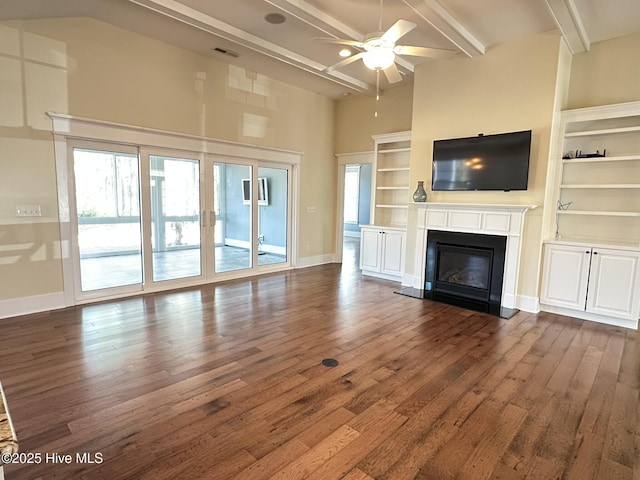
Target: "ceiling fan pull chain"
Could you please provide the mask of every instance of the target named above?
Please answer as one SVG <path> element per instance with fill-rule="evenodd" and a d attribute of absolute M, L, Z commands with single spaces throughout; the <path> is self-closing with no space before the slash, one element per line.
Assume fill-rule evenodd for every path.
<path fill-rule="evenodd" d="M 380 95 L 380 69 L 376 69 L 376 102 L 375 107 L 374 118 L 378 118 L 378 110 Z"/>

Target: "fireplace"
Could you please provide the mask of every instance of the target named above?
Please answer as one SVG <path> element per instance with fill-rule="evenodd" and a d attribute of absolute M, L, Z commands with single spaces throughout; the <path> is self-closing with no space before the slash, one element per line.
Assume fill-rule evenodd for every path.
<path fill-rule="evenodd" d="M 496 315 L 505 315 L 501 310 L 501 302 L 507 240 L 505 236 L 432 230 L 428 230 L 427 238 L 424 298 L 430 299 Z"/>
<path fill-rule="evenodd" d="M 501 281 L 501 299 L 496 298 L 496 292 L 489 292 L 489 301 L 500 305 L 500 316 L 508 318 L 516 313 L 519 309 L 531 312 L 539 312 L 539 305 L 536 298 L 518 295 L 518 278 L 526 211 L 536 209 L 535 205 L 474 204 L 425 202 L 411 204 L 410 211 L 415 217 L 415 228 L 411 223 L 407 231 L 407 245 L 413 245 L 413 251 L 409 251 L 407 269 L 403 277 L 402 289 L 401 293 L 419 298 L 425 298 L 425 286 L 427 296 L 433 297 L 433 275 L 427 278 L 427 240 L 430 232 L 476 234 L 480 237 L 487 236 L 496 236 L 506 240 L 506 250 L 504 256 L 503 275 Z M 452 242 L 454 246 L 463 247 L 475 246 L 465 240 Z M 490 309 L 483 298 L 481 307 L 495 312 L 495 306 Z M 440 292 L 437 296 L 451 298 L 451 292 Z M 494 265 L 492 274 L 497 273 Z M 431 258 L 433 263 L 435 257 L 432 253 Z M 492 287 L 496 287 L 497 283 L 492 282 Z M 482 245 L 475 247 L 482 249 Z"/>

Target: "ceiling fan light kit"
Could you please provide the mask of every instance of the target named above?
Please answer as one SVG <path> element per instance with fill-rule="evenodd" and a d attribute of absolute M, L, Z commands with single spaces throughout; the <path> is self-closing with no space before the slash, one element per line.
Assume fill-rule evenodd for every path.
<path fill-rule="evenodd" d="M 362 58 L 366 67 L 372 70 L 384 70 L 390 67 L 395 62 L 395 54 L 392 48 L 381 46 L 368 49 L 365 43 L 365 48 L 366 50 Z"/>
<path fill-rule="evenodd" d="M 415 23 L 399 18 L 388 30 L 369 34 L 361 41 L 348 39 L 326 38 L 318 38 L 322 41 L 351 46 L 361 50 L 360 52 L 324 69 L 325 71 L 330 72 L 346 66 L 362 58 L 365 67 L 378 73 L 382 70 L 390 84 L 400 82 L 402 77 L 395 63 L 396 55 L 405 55 L 438 58 L 444 58 L 454 55 L 454 51 L 415 46 L 396 45 L 396 41 L 417 27 Z M 378 29 L 382 30 L 382 0 L 380 0 L 380 19 Z M 377 93 L 379 96 L 379 82 L 377 78 Z"/>

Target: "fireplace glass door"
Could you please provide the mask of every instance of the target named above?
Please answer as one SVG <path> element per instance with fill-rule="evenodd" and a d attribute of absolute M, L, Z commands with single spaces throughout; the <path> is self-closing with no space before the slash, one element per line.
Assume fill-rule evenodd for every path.
<path fill-rule="evenodd" d="M 449 289 L 462 293 L 466 292 L 481 298 L 487 298 L 490 285 L 491 275 L 492 251 L 473 248 L 441 245 L 438 251 L 437 283 L 442 285 L 437 286 L 443 289 Z"/>

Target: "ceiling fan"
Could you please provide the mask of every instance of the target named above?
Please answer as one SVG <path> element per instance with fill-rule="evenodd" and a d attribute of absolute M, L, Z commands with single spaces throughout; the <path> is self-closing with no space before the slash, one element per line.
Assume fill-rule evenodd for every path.
<path fill-rule="evenodd" d="M 398 40 L 416 27 L 415 23 L 405 20 L 399 19 L 386 31 L 382 32 L 382 16 L 383 0 L 380 0 L 380 15 L 378 27 L 379 31 L 368 34 L 362 41 L 357 41 L 345 39 L 327 38 L 318 38 L 318 40 L 330 43 L 335 43 L 355 47 L 362 51 L 324 69 L 329 72 L 343 67 L 356 61 L 362 59 L 364 64 L 368 68 L 377 72 L 383 71 L 389 83 L 397 83 L 403 79 L 395 63 L 395 55 L 404 55 L 434 58 L 449 58 L 456 54 L 456 51 L 425 47 L 401 45 L 395 44 Z"/>

